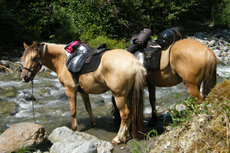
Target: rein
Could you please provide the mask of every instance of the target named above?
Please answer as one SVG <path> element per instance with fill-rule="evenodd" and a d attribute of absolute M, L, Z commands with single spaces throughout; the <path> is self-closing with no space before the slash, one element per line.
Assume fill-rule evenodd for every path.
<path fill-rule="evenodd" d="M 33 94 L 33 80 L 31 80 L 32 90 L 32 106 L 33 115 L 34 123 L 36 123 L 35 116 L 34 106 L 34 102 L 33 101 L 36 101 L 36 99 Z"/>
<path fill-rule="evenodd" d="M 32 73 L 31 80 L 32 94 L 32 106 L 33 117 L 34 123 L 36 123 L 35 116 L 34 106 L 34 102 L 33 101 L 36 101 L 36 99 L 33 94 L 33 79 L 35 75 L 34 72 L 38 67 L 39 65 L 41 68 L 42 65 L 38 62 L 34 69 L 32 70 L 25 67 L 21 68 L 24 69 Z"/>
<path fill-rule="evenodd" d="M 42 64 L 39 62 L 37 62 L 37 64 L 33 70 L 32 70 L 28 68 L 24 67 L 21 69 L 24 69 L 32 73 L 31 78 L 31 83 L 32 91 L 32 105 L 33 119 L 35 124 L 36 124 L 35 115 L 34 106 L 34 102 L 33 101 L 36 101 L 36 99 L 33 94 L 33 79 L 35 75 L 34 71 L 38 68 L 38 66 L 42 67 Z"/>

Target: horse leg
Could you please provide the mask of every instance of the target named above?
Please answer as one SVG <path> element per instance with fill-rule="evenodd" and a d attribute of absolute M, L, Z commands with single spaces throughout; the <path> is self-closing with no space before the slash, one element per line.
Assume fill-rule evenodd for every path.
<path fill-rule="evenodd" d="M 156 86 L 151 85 L 149 82 L 149 80 L 147 84 L 148 86 L 149 96 L 149 100 L 151 105 L 152 111 L 152 116 L 149 122 L 149 125 L 155 124 L 153 123 L 156 122 L 158 119 L 156 108 L 155 104 L 156 102 L 156 94 L 155 96 L 156 92 L 155 94 L 156 90 Z"/>
<path fill-rule="evenodd" d="M 89 95 L 84 93 L 81 93 L 81 96 L 85 105 L 85 107 L 90 117 L 91 123 L 91 127 L 95 127 L 96 126 L 96 122 L 94 118 L 94 116 L 92 112 L 91 103 L 90 102 Z"/>
<path fill-rule="evenodd" d="M 73 131 L 77 131 L 78 125 L 76 117 L 76 91 L 75 93 L 74 89 L 70 89 L 66 87 L 65 90 L 67 96 L 70 104 L 71 117 L 72 121 L 72 129 Z"/>
<path fill-rule="evenodd" d="M 115 101 L 118 109 L 119 109 L 121 120 L 120 127 L 117 135 L 114 139 L 113 137 L 112 143 L 116 144 L 120 144 L 122 142 L 126 142 L 127 138 L 130 137 L 129 132 L 129 128 L 131 121 L 130 108 L 129 104 L 131 104 L 126 102 L 131 102 L 130 100 L 124 97 L 115 97 Z"/>
<path fill-rule="evenodd" d="M 118 124 L 120 124 L 121 120 L 119 111 L 116 105 L 116 103 L 114 97 L 115 96 L 112 96 L 112 100 L 113 106 L 112 115 L 114 118 L 114 122 Z"/>
<path fill-rule="evenodd" d="M 184 82 L 185 86 L 186 86 L 187 90 L 194 98 L 198 98 L 197 103 L 199 104 L 203 102 L 204 100 L 201 95 L 200 92 L 200 86 L 198 85 L 186 82 Z"/>

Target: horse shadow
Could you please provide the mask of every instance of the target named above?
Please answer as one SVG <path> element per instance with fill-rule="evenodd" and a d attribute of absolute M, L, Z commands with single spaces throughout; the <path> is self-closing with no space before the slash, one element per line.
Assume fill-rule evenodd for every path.
<path fill-rule="evenodd" d="M 96 127 L 91 127 L 90 119 L 88 118 L 82 118 L 78 119 L 79 129 L 80 132 L 85 132 L 87 133 L 89 131 L 104 131 L 108 133 L 115 134 L 118 132 L 120 124 L 120 122 L 115 120 L 112 116 L 97 116 L 95 118 L 97 125 Z M 145 116 L 144 123 L 144 129 L 142 133 L 144 136 L 144 137 L 150 132 L 153 130 L 154 130 L 157 132 L 149 134 L 152 136 L 161 135 L 167 129 L 164 127 L 171 125 L 173 122 L 172 116 L 168 113 L 166 113 L 159 116 L 157 121 L 153 122 L 150 122 L 151 117 L 149 116 Z M 67 126 L 66 124 L 67 127 L 71 128 L 71 122 L 69 122 Z M 130 130 L 131 132 L 131 129 Z"/>

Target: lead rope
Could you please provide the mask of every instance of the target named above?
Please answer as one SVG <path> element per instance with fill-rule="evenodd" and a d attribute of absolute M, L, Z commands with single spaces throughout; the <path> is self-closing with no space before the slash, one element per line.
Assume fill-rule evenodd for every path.
<path fill-rule="evenodd" d="M 31 81 L 32 87 L 32 109 L 33 115 L 34 123 L 36 123 L 35 118 L 34 104 L 34 100 L 35 102 L 36 100 L 33 94 L 33 80 Z"/>

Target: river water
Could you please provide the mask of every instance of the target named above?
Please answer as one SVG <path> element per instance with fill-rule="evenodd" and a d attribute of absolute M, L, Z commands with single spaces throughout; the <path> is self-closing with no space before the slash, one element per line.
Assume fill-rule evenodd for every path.
<path fill-rule="evenodd" d="M 14 74 L 0 73 L 0 91 L 2 92 L 0 96 L 0 103 L 3 102 L 13 103 L 14 108 L 10 115 L 1 115 L 0 120 L 0 134 L 13 124 L 23 122 L 34 122 L 34 116 L 35 118 L 35 122 L 45 127 L 45 128 L 49 135 L 55 128 L 63 126 L 71 127 L 71 121 L 69 103 L 63 87 L 59 82 L 55 73 L 53 72 L 49 72 L 44 66 L 41 71 L 36 76 L 34 79 L 33 90 L 33 94 L 37 101 L 33 102 L 29 99 L 32 92 L 32 83 L 22 83 L 18 77 Z M 90 120 L 88 114 L 85 109 L 80 95 L 77 95 L 77 115 L 79 127 L 79 130 L 96 136 L 100 139 L 110 141 L 117 134 L 118 126 L 114 124 L 111 113 L 112 107 L 110 91 L 100 95 L 90 95 L 90 98 L 93 110 L 98 126 L 95 128 L 90 128 Z M 176 86 L 165 88 L 157 88 L 157 106 L 160 108 L 158 112 L 162 110 L 161 108 L 166 108 L 177 102 L 176 96 L 183 99 L 189 96 L 183 84 L 181 83 Z M 230 78 L 230 66 L 217 65 L 218 83 Z M 148 100 L 148 93 L 145 89 L 144 100 L 145 107 L 144 111 L 147 122 L 151 109 Z M 12 89 L 14 91 L 12 95 L 8 97 L 6 90 L 8 91 Z"/>

